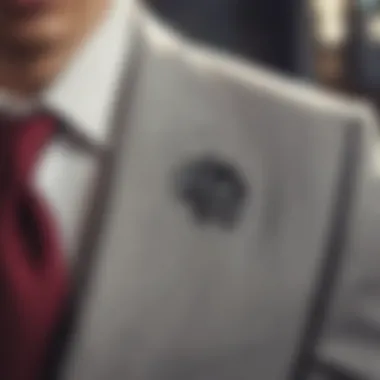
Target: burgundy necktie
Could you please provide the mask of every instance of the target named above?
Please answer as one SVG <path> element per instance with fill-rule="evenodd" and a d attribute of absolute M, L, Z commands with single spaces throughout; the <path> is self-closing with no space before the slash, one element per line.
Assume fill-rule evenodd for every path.
<path fill-rule="evenodd" d="M 46 115 L 37 115 L 26 119 L 14 121 L 0 117 L 0 380 L 39 380 L 47 351 L 49 340 L 59 320 L 68 290 L 67 272 L 61 247 L 52 218 L 42 198 L 33 186 L 33 180 L 35 165 L 40 152 L 53 136 L 57 126 L 56 120 Z"/>

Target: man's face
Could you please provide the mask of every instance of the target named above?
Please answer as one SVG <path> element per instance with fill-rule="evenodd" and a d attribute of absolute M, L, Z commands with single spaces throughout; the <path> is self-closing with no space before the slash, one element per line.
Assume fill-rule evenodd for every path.
<path fill-rule="evenodd" d="M 43 53 L 47 53 L 58 50 L 65 50 L 74 44 L 87 32 L 102 14 L 111 0 L 0 0 L 0 54 L 14 56 L 13 58 Z"/>

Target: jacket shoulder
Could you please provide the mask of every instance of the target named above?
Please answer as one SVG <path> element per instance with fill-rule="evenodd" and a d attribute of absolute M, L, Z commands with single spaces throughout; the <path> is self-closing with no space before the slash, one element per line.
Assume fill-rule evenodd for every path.
<path fill-rule="evenodd" d="M 283 75 L 263 66 L 248 61 L 240 57 L 232 55 L 219 49 L 206 46 L 187 37 L 168 25 L 153 13 L 145 10 L 141 12 L 142 28 L 148 42 L 159 56 L 175 60 L 177 64 L 181 65 L 186 68 L 188 72 L 197 79 L 202 79 L 204 85 L 216 79 L 226 86 L 240 87 L 246 93 L 260 93 L 275 104 L 280 104 L 309 112 L 321 112 L 342 117 L 347 117 L 363 109 L 363 103 L 351 97 L 346 96 L 324 89 L 305 80 L 298 79 Z"/>

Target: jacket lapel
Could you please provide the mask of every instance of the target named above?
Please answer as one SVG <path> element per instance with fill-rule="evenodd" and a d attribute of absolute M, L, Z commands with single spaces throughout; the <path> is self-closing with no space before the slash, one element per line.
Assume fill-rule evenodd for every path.
<path fill-rule="evenodd" d="M 131 26 L 132 39 L 132 45 L 124 73 L 119 86 L 117 99 L 111 121 L 111 136 L 109 146 L 101 152 L 96 148 L 99 155 L 100 168 L 92 194 L 92 199 L 84 223 L 77 252 L 74 257 L 78 258 L 74 263 L 72 270 L 71 292 L 66 310 L 59 325 L 56 333 L 53 337 L 51 347 L 45 368 L 43 379 L 50 380 L 58 378 L 65 364 L 66 358 L 73 336 L 78 330 L 77 326 L 78 316 L 81 311 L 81 304 L 86 294 L 98 256 L 101 252 L 99 248 L 100 236 L 105 227 L 108 208 L 118 161 L 123 145 L 124 137 L 127 133 L 128 108 L 132 103 L 133 92 L 137 84 L 136 81 L 139 76 L 139 69 L 142 53 L 141 37 L 136 24 Z"/>

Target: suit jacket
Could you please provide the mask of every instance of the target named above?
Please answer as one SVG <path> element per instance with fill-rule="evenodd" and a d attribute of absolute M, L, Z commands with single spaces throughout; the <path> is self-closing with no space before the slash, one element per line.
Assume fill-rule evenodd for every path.
<path fill-rule="evenodd" d="M 378 138 L 373 111 L 366 105 L 342 99 L 233 59 L 193 44 L 164 26 L 141 3 L 136 9 L 136 43 L 115 110 L 113 149 L 107 154 L 84 235 L 74 279 L 73 300 L 63 335 L 55 343 L 55 377 L 64 380 L 199 380 L 203 379 L 234 380 L 296 380 L 344 378 L 376 380 L 380 378 L 379 354 L 380 342 L 379 274 L 380 260 L 378 253 L 380 219 Z M 214 220 L 200 220 L 187 200 L 178 194 L 177 174 L 192 163 L 211 160 L 231 168 L 244 182 L 244 206 L 238 220 L 222 227 Z"/>

